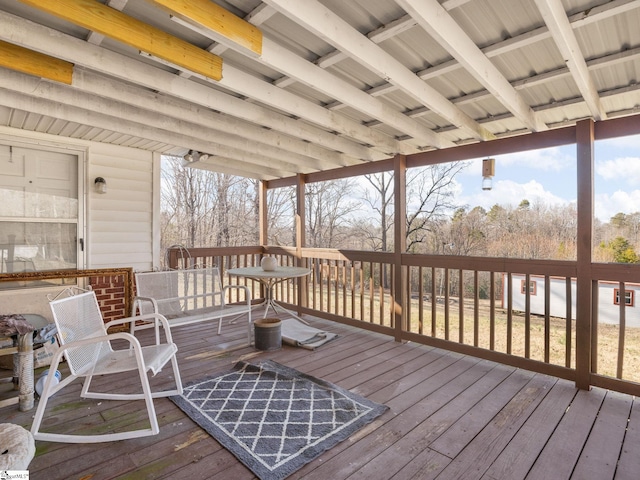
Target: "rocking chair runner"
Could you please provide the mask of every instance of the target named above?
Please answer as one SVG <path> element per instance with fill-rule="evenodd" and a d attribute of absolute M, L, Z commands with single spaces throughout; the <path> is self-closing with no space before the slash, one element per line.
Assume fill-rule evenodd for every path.
<path fill-rule="evenodd" d="M 104 324 L 95 294 L 90 291 L 50 302 L 61 346 L 54 355 L 34 419 L 31 432 L 36 440 L 76 443 L 86 443 L 112 441 L 158 434 L 159 428 L 152 398 L 182 394 L 182 386 L 176 358 L 177 346 L 173 342 L 168 321 L 160 314 L 149 314 L 117 320 Z M 93 435 L 61 434 L 41 432 L 40 427 L 49 398 L 78 377 L 86 377 L 80 397 L 116 400 L 145 400 L 150 428 L 114 433 Z M 125 372 L 138 371 L 143 393 L 104 393 L 89 390 L 94 376 Z M 155 322 L 155 345 L 142 346 L 137 338 L 129 333 L 108 333 L 107 329 L 114 325 L 131 323 L 138 320 Z M 151 392 L 147 371 L 155 376 L 170 360 L 172 365 L 176 388 L 167 391 Z M 64 354 L 71 374 L 56 385 L 52 379 Z M 119 339 L 129 343 L 129 348 L 113 350 L 111 342 Z M 167 343 L 160 343 L 160 325 L 163 329 Z"/>

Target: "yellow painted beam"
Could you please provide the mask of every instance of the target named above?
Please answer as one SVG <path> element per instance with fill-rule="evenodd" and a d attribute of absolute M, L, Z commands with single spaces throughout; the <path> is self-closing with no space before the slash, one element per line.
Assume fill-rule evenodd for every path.
<path fill-rule="evenodd" d="M 181 19 L 204 27 L 211 31 L 220 43 L 227 44 L 226 40 L 233 42 L 245 52 L 259 57 L 262 52 L 262 33 L 260 29 L 233 14 L 209 0 L 149 0 L 149 1 L 167 9 L 170 13 Z"/>
<path fill-rule="evenodd" d="M 126 15 L 119 11 L 106 6 L 94 0 L 20 0 L 21 2 L 63 19 L 121 42 L 188 70 L 219 81 L 222 77 L 222 62 L 221 58 L 157 28 Z"/>
<path fill-rule="evenodd" d="M 26 48 L 2 41 L 0 41 L 0 66 L 32 75 L 71 85 L 72 82 L 73 64 Z"/>

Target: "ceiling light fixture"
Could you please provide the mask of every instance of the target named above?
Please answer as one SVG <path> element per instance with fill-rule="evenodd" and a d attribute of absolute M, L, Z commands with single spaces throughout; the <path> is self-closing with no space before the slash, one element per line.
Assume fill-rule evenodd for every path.
<path fill-rule="evenodd" d="M 182 158 L 186 161 L 191 163 L 200 162 L 204 162 L 208 160 L 210 158 L 214 156 L 206 153 L 202 153 L 194 150 L 189 150 L 189 152 Z"/>
<path fill-rule="evenodd" d="M 483 178 L 482 183 L 482 190 L 492 190 L 492 178 L 495 174 L 495 158 L 488 158 L 483 160 L 482 169 L 482 174 Z"/>
<path fill-rule="evenodd" d="M 194 150 L 189 150 L 189 152 L 183 157 L 185 161 L 191 162 L 195 162 L 199 161 L 200 157 L 200 153 Z"/>

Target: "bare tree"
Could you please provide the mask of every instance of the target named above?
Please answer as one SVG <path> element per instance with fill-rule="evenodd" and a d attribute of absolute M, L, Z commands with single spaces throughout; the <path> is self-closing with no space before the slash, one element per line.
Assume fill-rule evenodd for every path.
<path fill-rule="evenodd" d="M 551 206 L 539 204 L 532 204 L 523 201 L 517 208 L 494 206 L 487 215 L 487 225 L 485 229 L 487 233 L 487 254 L 493 256 L 519 258 L 559 259 L 576 259 L 577 219 L 575 205 L 559 206 Z"/>
<path fill-rule="evenodd" d="M 417 245 L 425 243 L 430 230 L 430 224 L 442 218 L 449 212 L 458 207 L 454 199 L 454 177 L 468 165 L 464 162 L 454 162 L 452 163 L 435 165 L 411 170 L 407 177 L 407 251 L 417 251 Z"/>
<path fill-rule="evenodd" d="M 407 214 L 406 218 L 407 226 L 407 251 L 416 251 L 419 244 L 426 244 L 429 232 L 434 233 L 433 224 L 457 207 L 454 198 L 454 177 L 468 165 L 462 161 L 449 164 L 436 165 L 408 170 L 407 178 Z M 364 199 L 378 215 L 380 226 L 367 230 L 371 237 L 370 244 L 378 246 L 381 251 L 389 251 L 391 247 L 388 240 L 394 217 L 393 206 L 393 175 L 385 172 L 365 176 L 372 188 L 364 191 Z M 375 232 L 379 232 L 379 237 L 375 238 Z"/>
<path fill-rule="evenodd" d="M 293 245 L 295 241 L 295 200 L 296 190 L 292 187 L 284 187 L 282 188 L 270 189 L 267 193 L 267 211 L 268 225 L 267 227 L 268 243 L 272 245 Z"/>
<path fill-rule="evenodd" d="M 198 246 L 202 239 L 207 239 L 211 234 L 211 222 L 207 221 L 213 210 L 213 199 L 211 194 L 214 190 L 210 176 L 207 172 L 183 167 L 177 159 L 168 159 L 163 170 L 162 209 L 165 214 L 163 228 L 165 242 L 164 247 L 174 244 L 178 244 L 188 247 Z M 170 231 L 174 234 L 170 236 L 165 234 Z"/>
<path fill-rule="evenodd" d="M 393 225 L 393 174 L 382 172 L 377 174 L 365 175 L 365 178 L 374 189 L 364 189 L 364 201 L 369 204 L 372 209 L 377 212 L 380 224 L 376 226 L 369 224 L 369 228 L 362 228 L 366 225 L 361 225 L 362 230 L 368 238 L 373 250 L 380 251 L 390 251 L 388 239 L 389 231 Z"/>
<path fill-rule="evenodd" d="M 306 185 L 306 217 L 307 247 L 338 248 L 348 236 L 346 228 L 350 219 L 350 214 L 357 210 L 359 206 L 354 200 L 350 200 L 350 194 L 354 189 L 355 183 L 349 179 L 314 183 Z"/>
<path fill-rule="evenodd" d="M 469 213 L 463 208 L 459 208 L 455 213 L 450 223 L 450 232 L 449 237 L 450 253 L 457 255 L 483 255 L 486 251 L 487 236 L 485 231 L 486 227 L 486 211 L 481 207 L 475 207 Z"/>
<path fill-rule="evenodd" d="M 182 164 L 181 159 L 168 157 L 164 159 L 162 173 L 162 205 L 161 209 L 162 233 L 161 246 L 166 248 L 172 245 L 181 245 L 185 247 L 222 246 L 257 243 L 258 231 L 257 190 L 257 182 L 244 178 L 190 168 Z"/>

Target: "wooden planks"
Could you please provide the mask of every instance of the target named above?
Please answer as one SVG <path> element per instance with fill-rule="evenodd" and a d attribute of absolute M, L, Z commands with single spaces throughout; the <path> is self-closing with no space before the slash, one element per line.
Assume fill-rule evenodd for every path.
<path fill-rule="evenodd" d="M 179 38 L 171 35 L 160 29 L 126 15 L 117 10 L 91 0 L 59 0 L 52 2 L 41 0 L 21 0 L 26 4 L 90 30 L 101 34 L 186 69 L 217 81 L 222 79 L 222 59 Z"/>
<path fill-rule="evenodd" d="M 222 335 L 204 334 L 199 326 L 186 326 L 172 330 L 179 347 L 181 371 L 185 383 L 229 368 L 242 357 L 254 362 L 268 358 L 332 382 L 389 406 L 390 410 L 377 420 L 296 472 L 291 478 L 320 479 L 479 479 L 483 480 L 569 478 L 578 480 L 635 479 L 640 465 L 637 453 L 640 442 L 640 406 L 632 397 L 599 389 L 576 391 L 574 383 L 422 345 L 399 343 L 377 334 L 312 318 L 311 323 L 339 334 L 339 338 L 315 351 L 286 347 L 274 352 L 260 352 L 240 344 L 246 340 L 246 326 L 242 320 L 224 327 Z M 160 426 L 160 435 L 109 444 L 78 445 L 37 442 L 38 451 L 29 469 L 34 478 L 174 478 L 251 479 L 256 478 L 236 458 L 203 431 L 168 399 L 157 399 L 156 404 Z M 72 430 L 101 429 L 106 418 L 130 429 L 142 419 L 141 408 L 132 402 L 77 401 L 80 384 L 73 384 L 55 396 L 55 407 L 46 424 Z M 0 422 L 17 423 L 29 428 L 34 412 L 18 412 L 15 407 L 0 408 Z M 122 388 L 134 388 L 135 378 L 115 379 Z"/>
<path fill-rule="evenodd" d="M 640 445 L 640 401 L 635 396 L 629 420 L 615 476 L 616 480 L 630 479 L 637 478 L 640 467 L 640 455 L 638 455 L 638 449 Z"/>

